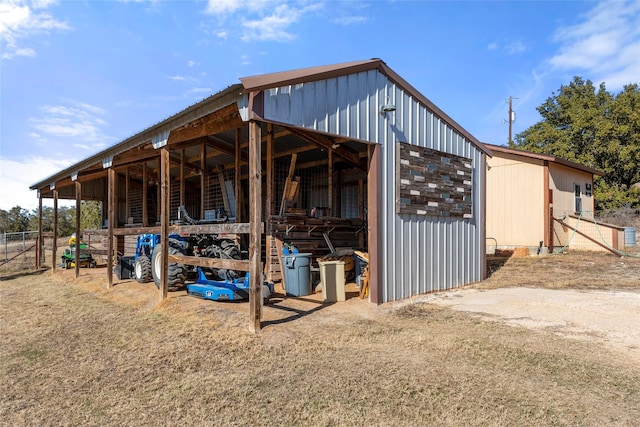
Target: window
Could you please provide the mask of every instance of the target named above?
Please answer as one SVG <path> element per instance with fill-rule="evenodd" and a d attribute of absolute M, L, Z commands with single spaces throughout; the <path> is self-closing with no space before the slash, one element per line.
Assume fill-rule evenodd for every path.
<path fill-rule="evenodd" d="M 575 205 L 575 213 L 581 213 L 582 211 L 581 185 L 579 184 L 574 184 Z"/>

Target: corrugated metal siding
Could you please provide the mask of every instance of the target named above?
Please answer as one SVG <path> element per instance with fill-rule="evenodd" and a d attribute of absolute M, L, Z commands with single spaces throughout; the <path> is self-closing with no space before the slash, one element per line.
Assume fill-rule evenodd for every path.
<path fill-rule="evenodd" d="M 382 223 L 383 281 L 382 298 L 384 302 L 400 299 L 428 292 L 449 289 L 481 280 L 482 271 L 481 264 L 485 243 L 481 241 L 483 224 L 481 174 L 485 173 L 481 151 L 379 72 L 372 70 L 331 79 L 264 90 L 264 115 L 265 119 L 381 144 L 383 149 L 382 203 L 383 209 Z M 397 140 L 470 158 L 473 165 L 473 219 L 466 219 L 397 215 L 395 211 L 395 146 Z M 395 103 L 397 110 L 384 116 L 379 111 L 379 106 L 385 103 Z M 241 112 L 246 104 L 246 98 L 240 105 Z"/>

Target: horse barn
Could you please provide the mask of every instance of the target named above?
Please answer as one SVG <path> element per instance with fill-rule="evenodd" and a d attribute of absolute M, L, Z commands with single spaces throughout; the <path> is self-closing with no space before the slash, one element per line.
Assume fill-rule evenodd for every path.
<path fill-rule="evenodd" d="M 133 255 L 130 243 L 143 233 L 160 235 L 160 247 L 169 247 L 169 234 L 203 233 L 235 235 L 244 255 L 241 259 L 209 258 L 162 251 L 158 258 L 160 298 L 167 298 L 169 267 L 172 263 L 249 272 L 249 328 L 255 332 L 260 329 L 263 280 L 279 283 L 283 277 L 282 247 L 291 245 L 310 255 L 311 263 L 339 248 L 350 248 L 367 255 L 368 301 L 378 304 L 482 281 L 485 277 L 485 191 L 487 148 L 379 59 L 373 59 L 241 78 L 237 83 L 138 133 L 32 186 L 41 198 L 53 198 L 56 213 L 58 199 L 75 199 L 78 214 L 83 200 L 102 201 L 103 230 L 81 230 L 77 219 L 77 236 L 90 233 L 104 236 L 107 265 L 106 287 L 112 287 L 114 270 L 120 257 Z M 179 210 L 200 222 L 185 224 L 179 220 Z"/>

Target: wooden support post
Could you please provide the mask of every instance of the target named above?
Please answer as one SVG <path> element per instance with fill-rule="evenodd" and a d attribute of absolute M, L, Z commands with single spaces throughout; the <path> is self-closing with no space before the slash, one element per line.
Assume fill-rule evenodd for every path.
<path fill-rule="evenodd" d="M 369 283 L 370 301 L 377 304 L 383 303 L 382 288 L 382 271 L 381 267 L 383 262 L 381 237 L 381 221 L 380 214 L 382 210 L 381 202 L 382 184 L 382 145 L 375 145 L 370 147 L 371 157 L 368 174 L 368 210 L 367 214 L 369 266 L 368 275 Z"/>
<path fill-rule="evenodd" d="M 156 180 L 156 206 L 157 204 L 156 211 L 156 223 L 159 223 L 161 220 L 161 207 L 160 209 L 162 193 L 161 188 L 161 177 L 160 168 L 158 168 L 157 175 L 155 175 L 159 178 Z"/>
<path fill-rule="evenodd" d="M 260 125 L 253 120 L 249 122 L 249 218 L 250 228 L 249 243 L 250 281 L 249 302 L 250 320 L 249 327 L 250 331 L 256 333 L 260 332 L 261 327 L 262 303 L 262 272 L 260 267 L 261 247 L 261 187 L 262 183 L 261 174 L 261 132 Z"/>
<path fill-rule="evenodd" d="M 365 187 L 363 179 L 359 179 L 358 184 L 358 206 L 359 218 L 365 222 L 366 222 L 365 213 Z M 359 233 L 358 239 L 358 243 L 360 248 L 364 248 L 365 242 L 365 236 L 366 230 L 364 230 Z"/>
<path fill-rule="evenodd" d="M 331 218 L 336 216 L 333 211 L 333 170 L 333 150 L 329 149 L 328 152 L 328 184 L 327 182 L 328 188 L 328 203 L 327 207 L 328 209 L 328 213 Z"/>
<path fill-rule="evenodd" d="M 39 199 L 38 220 L 38 243 L 36 249 L 36 269 L 40 269 L 42 267 L 43 257 L 43 246 L 44 248 L 43 241 L 44 241 L 43 236 L 43 225 L 42 227 L 43 207 L 42 198 L 40 195 Z"/>
<path fill-rule="evenodd" d="M 147 163 L 145 162 L 143 163 L 142 180 L 143 180 L 142 191 L 142 223 L 143 227 L 148 227 L 148 184 L 147 167 Z"/>
<path fill-rule="evenodd" d="M 179 177 L 180 199 L 180 206 L 184 206 L 185 204 L 185 179 L 184 175 L 185 155 L 185 150 L 183 149 L 181 150 L 180 165 Z"/>
<path fill-rule="evenodd" d="M 237 128 L 235 138 L 235 184 L 234 191 L 235 189 L 236 212 L 235 211 L 236 222 L 241 223 L 242 219 L 241 184 L 241 128 Z"/>
<path fill-rule="evenodd" d="M 161 246 L 162 250 L 161 255 L 161 273 L 159 290 L 161 300 L 167 299 L 168 293 L 168 254 L 169 250 L 168 239 L 169 231 L 170 197 L 170 173 L 169 152 L 166 146 L 161 149 L 161 175 L 160 173 L 161 182 Z"/>
<path fill-rule="evenodd" d="M 107 196 L 108 203 L 108 242 L 107 265 L 107 274 L 108 278 L 107 285 L 107 289 L 111 289 L 113 285 L 113 274 L 114 260 L 113 256 L 114 250 L 114 242 L 115 214 L 117 202 L 115 197 L 117 180 L 116 179 L 116 171 L 112 168 L 108 168 L 108 198 Z"/>
<path fill-rule="evenodd" d="M 201 159 L 200 157 L 201 163 L 201 181 L 200 179 L 201 194 L 200 201 L 201 199 L 200 212 L 200 219 L 204 218 L 205 202 L 205 189 L 206 167 L 206 144 L 202 142 L 201 149 Z"/>
<path fill-rule="evenodd" d="M 52 256 L 52 272 L 56 272 L 57 258 L 57 251 L 58 229 L 58 191 L 54 189 L 53 192 L 53 204 L 54 202 L 53 211 L 53 235 Z"/>
<path fill-rule="evenodd" d="M 553 208 L 551 205 L 548 210 L 549 225 L 548 230 L 549 239 L 548 240 L 548 247 L 549 253 L 552 253 L 554 249 L 554 226 L 553 219 L 554 221 L 553 212 Z"/>
<path fill-rule="evenodd" d="M 273 187 L 274 183 L 273 157 L 274 151 L 274 133 L 273 124 L 269 123 L 267 125 L 266 152 L 266 188 L 265 211 L 266 234 L 265 237 L 265 257 L 266 279 L 269 282 L 273 282 L 272 271 L 271 253 L 272 249 L 272 223 L 271 218 L 274 207 Z"/>
<path fill-rule="evenodd" d="M 551 204 L 550 195 L 552 190 L 549 189 L 549 172 L 548 161 L 544 161 L 543 168 L 543 245 L 546 247 L 550 247 L 551 243 L 549 239 L 550 235 L 548 232 L 550 225 L 553 226 L 553 222 L 550 217 L 549 210 Z"/>
<path fill-rule="evenodd" d="M 75 261 L 74 276 L 76 279 L 79 277 L 80 267 L 80 250 L 81 232 L 80 228 L 81 208 L 81 183 L 76 180 L 75 182 L 76 204 L 75 213 L 76 211 L 76 218 L 75 231 L 76 235 L 75 252 Z"/>
<path fill-rule="evenodd" d="M 128 220 L 130 216 L 130 202 L 129 204 L 130 196 L 130 178 L 129 167 L 127 167 L 125 173 L 125 223 L 128 223 Z"/>

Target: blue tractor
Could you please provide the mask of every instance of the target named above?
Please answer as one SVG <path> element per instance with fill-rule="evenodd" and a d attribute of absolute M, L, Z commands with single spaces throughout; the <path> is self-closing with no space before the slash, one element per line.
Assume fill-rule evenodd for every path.
<path fill-rule="evenodd" d="M 248 298 L 249 282 L 248 273 L 226 269 L 197 267 L 170 262 L 168 266 L 168 287 L 170 291 L 181 289 L 187 281 L 196 281 L 186 285 L 187 293 L 194 296 L 217 301 L 224 300 L 239 300 Z M 238 260 L 242 259 L 242 253 L 235 240 L 216 235 L 202 234 L 194 234 L 184 235 L 173 233 L 168 236 L 169 255 L 181 255 Z M 137 239 L 133 273 L 136 281 L 143 283 L 153 280 L 158 288 L 160 284 L 161 257 L 162 251 L 160 234 L 139 234 Z M 227 221 L 227 217 L 223 209 L 218 209 L 217 220 L 205 220 L 199 221 L 191 218 L 184 207 L 180 205 L 178 218 L 181 223 L 193 225 Z M 262 291 L 263 297 L 267 299 L 273 292 L 272 286 L 265 285 Z"/>

